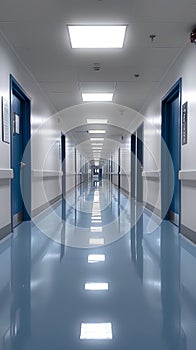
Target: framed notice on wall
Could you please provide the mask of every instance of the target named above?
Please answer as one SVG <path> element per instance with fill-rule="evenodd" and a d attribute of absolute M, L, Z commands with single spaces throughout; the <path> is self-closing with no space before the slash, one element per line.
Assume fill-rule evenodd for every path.
<path fill-rule="evenodd" d="M 2 141 L 8 143 L 10 143 L 10 124 L 9 111 L 9 107 L 8 102 L 3 96 L 1 99 L 2 109 L 1 107 L 2 115 Z"/>

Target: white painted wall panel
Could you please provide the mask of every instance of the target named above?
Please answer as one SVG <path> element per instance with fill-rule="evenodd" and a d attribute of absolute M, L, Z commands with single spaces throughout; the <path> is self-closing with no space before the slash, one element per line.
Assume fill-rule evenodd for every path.
<path fill-rule="evenodd" d="M 51 136 L 59 137 L 58 125 L 56 125 L 56 121 L 52 120 L 36 134 L 37 128 L 51 116 L 55 111 L 53 107 L 31 74 L 15 54 L 14 50 L 12 49 L 2 35 L 0 33 L 0 69 L 1 73 L 0 86 L 0 95 L 9 100 L 9 83 L 10 75 L 11 73 L 31 98 L 31 131 L 33 136 L 31 144 L 32 164 L 32 168 L 41 170 L 43 167 L 43 163 L 45 169 L 54 170 L 59 170 L 59 160 L 56 156 L 56 150 L 53 149 L 54 140 Z M 42 183 L 41 185 L 38 179 L 32 181 L 32 209 L 38 208 L 48 200 L 56 197 L 59 193 L 59 186 L 56 179 L 50 179 L 50 190 L 46 199 L 44 196 Z M 10 181 L 4 181 L 0 181 L 0 228 L 9 224 L 11 220 L 11 214 L 10 209 L 11 205 L 10 200 Z M 11 167 L 10 162 L 10 146 L 2 141 L 2 134 L 0 134 L 0 168 L 8 169 Z M 0 117 L 0 130 L 2 130 L 1 119 Z"/>
<path fill-rule="evenodd" d="M 160 169 L 161 161 L 160 157 L 161 153 L 161 100 L 164 96 L 180 77 L 182 77 L 182 103 L 188 101 L 188 144 L 181 147 L 182 155 L 182 159 L 181 170 L 187 170 L 196 169 L 196 156 L 195 158 L 196 140 L 195 136 L 196 130 L 196 79 L 194 79 L 196 52 L 195 46 L 187 42 L 187 44 L 178 56 L 176 60 L 170 68 L 156 91 L 153 91 L 148 101 L 142 111 L 146 119 L 144 131 L 145 148 L 144 153 L 144 171 L 150 171 Z M 188 186 L 183 182 L 181 183 L 182 193 L 182 203 L 181 208 L 182 220 L 182 224 L 196 231 L 196 224 L 194 207 L 196 202 L 196 191 L 194 186 Z M 151 204 L 160 208 L 160 200 L 156 202 L 157 195 L 157 191 L 160 192 L 160 182 L 159 184 L 159 188 L 157 188 L 157 181 L 149 184 L 150 180 L 147 180 L 149 189 L 147 193 L 145 190 L 145 197 L 144 199 L 151 203 Z"/>
<path fill-rule="evenodd" d="M 126 192 L 130 192 L 130 174 L 131 168 L 130 170 L 131 162 L 131 151 L 130 136 L 123 141 L 125 142 L 121 144 L 120 151 L 120 171 L 121 175 L 120 176 L 120 180 L 121 188 L 125 190 Z"/>

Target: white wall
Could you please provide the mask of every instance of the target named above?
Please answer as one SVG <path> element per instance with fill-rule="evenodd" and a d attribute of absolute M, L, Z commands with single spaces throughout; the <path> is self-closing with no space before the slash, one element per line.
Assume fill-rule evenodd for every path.
<path fill-rule="evenodd" d="M 182 104 L 188 100 L 188 144 L 181 147 L 182 158 L 181 169 L 184 170 L 196 170 L 196 159 L 195 155 L 196 145 L 196 117 L 196 76 L 195 72 L 196 52 L 196 47 L 188 42 L 187 44 L 165 76 L 160 85 L 151 95 L 149 101 L 144 108 L 142 112 L 146 119 L 144 131 L 144 140 L 145 144 L 144 157 L 144 170 L 149 171 L 160 170 L 161 166 L 161 161 L 160 157 L 161 153 L 161 100 L 162 98 L 174 84 L 178 79 L 182 77 Z M 193 230 L 196 230 L 195 210 L 196 196 L 196 182 L 185 181 L 181 183 L 182 195 L 181 220 L 182 224 Z M 160 178 L 154 181 L 146 179 L 144 182 L 145 192 L 144 200 L 161 210 L 160 187 Z"/>
<path fill-rule="evenodd" d="M 52 147 L 56 142 L 56 138 L 60 138 L 60 133 L 55 119 L 51 120 L 36 134 L 36 130 L 55 112 L 54 108 L 46 98 L 39 86 L 26 68 L 17 57 L 12 49 L 0 33 L 0 70 L 1 74 L 0 79 L 0 95 L 9 100 L 9 83 L 10 75 L 11 73 L 31 98 L 31 119 L 32 135 L 33 135 L 31 148 L 32 160 L 32 170 L 43 170 L 43 161 L 45 161 L 44 165 L 44 169 L 54 170 L 58 172 L 60 168 L 56 146 Z M 32 209 L 36 209 L 42 205 L 48 200 L 56 197 L 60 192 L 59 181 L 58 177 L 52 177 L 44 182 L 45 191 L 41 184 L 43 181 L 36 171 L 32 173 Z M 10 187 L 10 180 L 0 180 L 0 228 L 4 227 L 10 224 L 11 218 Z M 8 169 L 11 167 L 10 162 L 10 145 L 2 142 L 2 132 L 0 132 L 0 169 Z M 0 131 L 2 129 L 2 121 L 0 117 Z"/>
<path fill-rule="evenodd" d="M 68 136 L 66 136 L 66 192 L 67 192 L 74 188 L 75 184 L 75 177 L 76 173 L 75 162 L 75 146 Z"/>
<path fill-rule="evenodd" d="M 121 188 L 125 190 L 126 192 L 130 192 L 130 179 L 131 179 L 130 175 L 131 157 L 131 149 L 130 136 L 126 138 L 120 148 L 120 171 L 121 175 L 120 176 L 120 180 Z"/>
<path fill-rule="evenodd" d="M 119 149 L 117 148 L 114 152 L 112 156 L 112 160 L 113 164 L 112 167 L 112 181 L 114 185 L 118 186 L 118 173 L 119 157 Z"/>

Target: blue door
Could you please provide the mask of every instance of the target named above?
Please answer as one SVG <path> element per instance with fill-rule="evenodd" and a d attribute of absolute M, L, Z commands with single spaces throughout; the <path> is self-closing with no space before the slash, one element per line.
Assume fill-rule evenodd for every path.
<path fill-rule="evenodd" d="M 13 223 L 13 227 L 20 223 L 23 219 L 24 212 L 23 207 L 23 201 L 22 197 L 21 190 L 20 172 L 23 171 L 22 154 L 23 156 L 23 129 L 24 103 L 21 98 L 13 94 L 12 110 L 13 130 L 12 129 L 13 134 L 13 138 L 12 142 L 13 142 L 12 165 L 14 173 L 14 176 L 12 184 L 12 207 Z"/>
<path fill-rule="evenodd" d="M 180 182 L 178 178 L 178 174 L 181 166 L 181 105 L 182 83 L 182 79 L 179 79 L 176 84 L 172 87 L 164 98 L 162 102 L 162 133 L 161 133 L 163 141 L 161 145 L 161 206 L 162 218 L 170 221 L 178 226 L 180 225 L 180 202 L 181 204 Z M 169 151 L 168 153 L 166 150 L 166 145 Z M 172 167 L 171 164 L 171 159 L 172 161 Z"/>
<path fill-rule="evenodd" d="M 169 141 L 169 148 L 173 164 L 174 170 L 174 191 L 170 207 L 170 211 L 179 215 L 179 198 L 180 192 L 179 187 L 178 172 L 180 168 L 179 163 L 179 159 L 178 138 L 179 122 L 178 124 L 179 117 L 178 119 L 179 113 L 179 101 L 178 97 L 170 103 L 170 120 Z"/>
<path fill-rule="evenodd" d="M 136 136 L 137 135 L 133 134 L 131 136 L 131 198 L 134 199 L 135 199 L 135 163 L 136 147 Z"/>
<path fill-rule="evenodd" d="M 137 142 L 136 146 L 137 156 L 137 191 L 136 196 L 138 204 L 139 203 L 143 203 L 143 180 L 142 176 L 143 166 L 143 124 L 141 124 L 141 125 L 137 130 Z"/>
<path fill-rule="evenodd" d="M 177 96 L 169 103 L 168 107 L 169 126 L 169 131 L 168 129 L 169 135 L 168 146 L 172 160 L 173 163 L 174 177 L 173 181 L 174 185 L 174 189 L 172 198 L 170 206 L 169 213 L 170 220 L 175 222 L 177 224 L 179 220 L 179 207 L 180 199 L 179 201 L 180 191 L 180 186 L 178 177 L 178 173 L 180 169 L 179 145 L 180 143 L 179 137 L 180 123 L 179 125 L 180 121 L 179 97 Z"/>

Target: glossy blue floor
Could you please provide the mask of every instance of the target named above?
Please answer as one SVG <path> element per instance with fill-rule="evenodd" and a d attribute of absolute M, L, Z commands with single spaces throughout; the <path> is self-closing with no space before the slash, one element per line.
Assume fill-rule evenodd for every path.
<path fill-rule="evenodd" d="M 14 233 L 0 243 L 0 349 L 5 350 L 66 350 L 92 349 L 131 350 L 155 349 L 162 350 L 196 350 L 196 246 L 178 234 L 178 228 L 168 222 L 161 222 L 149 212 L 129 202 L 127 196 L 106 182 L 96 182 L 88 185 L 81 185 L 63 201 L 54 206 L 53 210 L 47 210 L 31 222 L 24 222 L 15 229 Z"/>

